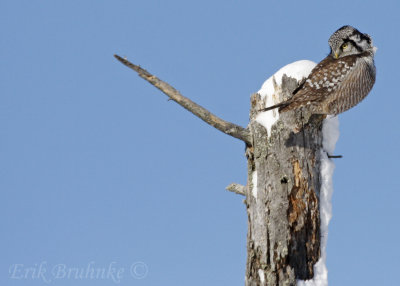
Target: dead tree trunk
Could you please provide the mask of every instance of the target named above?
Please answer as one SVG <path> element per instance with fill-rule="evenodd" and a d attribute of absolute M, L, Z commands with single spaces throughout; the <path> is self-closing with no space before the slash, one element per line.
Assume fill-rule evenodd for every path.
<path fill-rule="evenodd" d="M 313 278 L 314 272 L 313 267 L 320 257 L 320 194 L 321 182 L 320 173 L 322 150 L 322 116 L 312 115 L 303 109 L 282 114 L 277 122 L 273 125 L 271 135 L 256 119 L 259 110 L 265 107 L 264 99 L 258 94 L 254 94 L 251 98 L 250 125 L 246 128 L 222 120 L 182 95 L 174 88 L 143 69 L 116 55 L 119 61 L 133 69 L 143 78 L 159 89 L 172 99 L 209 124 L 223 132 L 245 142 L 248 162 L 248 174 L 247 187 L 232 183 L 227 189 L 245 196 L 248 218 L 246 286 L 269 285 L 296 285 L 298 280 L 307 280 Z M 283 76 L 278 96 L 282 98 L 289 95 L 299 84 L 297 80 Z"/>
<path fill-rule="evenodd" d="M 248 187 L 246 191 L 246 203 L 248 216 L 247 257 L 246 285 L 296 285 L 296 279 L 307 280 L 313 278 L 313 267 L 320 257 L 320 217 L 319 213 L 320 167 L 320 157 L 322 146 L 322 117 L 309 114 L 306 110 L 286 113 L 281 115 L 278 122 L 273 126 L 271 134 L 267 134 L 267 130 L 256 121 L 257 111 L 263 108 L 265 104 L 258 93 L 252 96 L 249 128 L 253 139 L 252 146 L 247 148 L 248 166 Z M 290 94 L 298 85 L 296 80 L 284 77 L 282 84 L 282 93 Z"/>

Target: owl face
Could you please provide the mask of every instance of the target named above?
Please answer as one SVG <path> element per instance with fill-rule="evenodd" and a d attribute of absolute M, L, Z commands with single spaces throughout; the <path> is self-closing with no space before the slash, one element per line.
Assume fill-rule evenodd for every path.
<path fill-rule="evenodd" d="M 373 52 L 374 50 L 371 37 L 367 34 L 363 34 L 356 29 L 350 26 L 344 26 L 339 29 L 331 36 L 329 40 L 329 44 L 331 48 L 331 56 L 337 59 L 350 55 L 359 54 L 364 52 L 369 51 Z"/>

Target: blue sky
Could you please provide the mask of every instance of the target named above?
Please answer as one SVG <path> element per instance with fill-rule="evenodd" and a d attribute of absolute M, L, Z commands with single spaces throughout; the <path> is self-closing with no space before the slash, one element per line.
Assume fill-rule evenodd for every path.
<path fill-rule="evenodd" d="M 329 52 L 327 38 L 339 27 L 348 23 L 371 35 L 378 50 L 376 56 L 377 82 L 370 95 L 359 106 L 339 116 L 341 133 L 335 153 L 345 157 L 335 161 L 333 216 L 330 226 L 327 258 L 330 285 L 393 285 L 397 284 L 400 252 L 399 241 L 398 203 L 400 199 L 399 166 L 398 88 L 399 64 L 398 55 L 400 18 L 400 1 L 388 1 L 169 1 L 34 1 L 2 0 L 0 4 L 1 95 L 0 100 L 0 169 L 1 285 L 114 285 L 115 272 L 102 277 L 77 279 L 64 276 L 62 270 L 96 268 L 122 271 L 120 285 L 243 285 L 246 255 L 247 215 L 241 197 L 223 190 L 231 182 L 246 183 L 246 161 L 242 142 L 216 131 L 180 107 L 114 59 L 114 52 L 124 56 L 172 84 L 185 95 L 225 119 L 244 126 L 248 123 L 249 97 L 265 80 L 282 66 L 300 59 L 319 61 Z M 39 270 L 41 264 L 44 275 L 22 274 L 30 268 Z"/>

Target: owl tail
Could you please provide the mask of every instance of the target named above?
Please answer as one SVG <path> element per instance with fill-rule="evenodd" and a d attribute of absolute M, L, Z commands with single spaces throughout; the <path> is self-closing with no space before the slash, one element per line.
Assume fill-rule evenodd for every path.
<path fill-rule="evenodd" d="M 280 103 L 279 103 L 275 105 L 264 108 L 259 110 L 259 112 L 261 112 L 268 111 L 274 109 L 279 108 L 279 112 L 284 112 L 290 110 L 290 109 L 285 110 L 291 103 L 291 101 L 285 101 Z"/>

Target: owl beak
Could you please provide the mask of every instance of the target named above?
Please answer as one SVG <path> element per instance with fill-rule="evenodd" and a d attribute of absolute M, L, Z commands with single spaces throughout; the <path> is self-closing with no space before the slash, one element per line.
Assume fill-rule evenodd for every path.
<path fill-rule="evenodd" d="M 338 59 L 339 55 L 339 53 L 337 50 L 335 53 L 334 51 L 334 55 L 335 59 Z"/>

